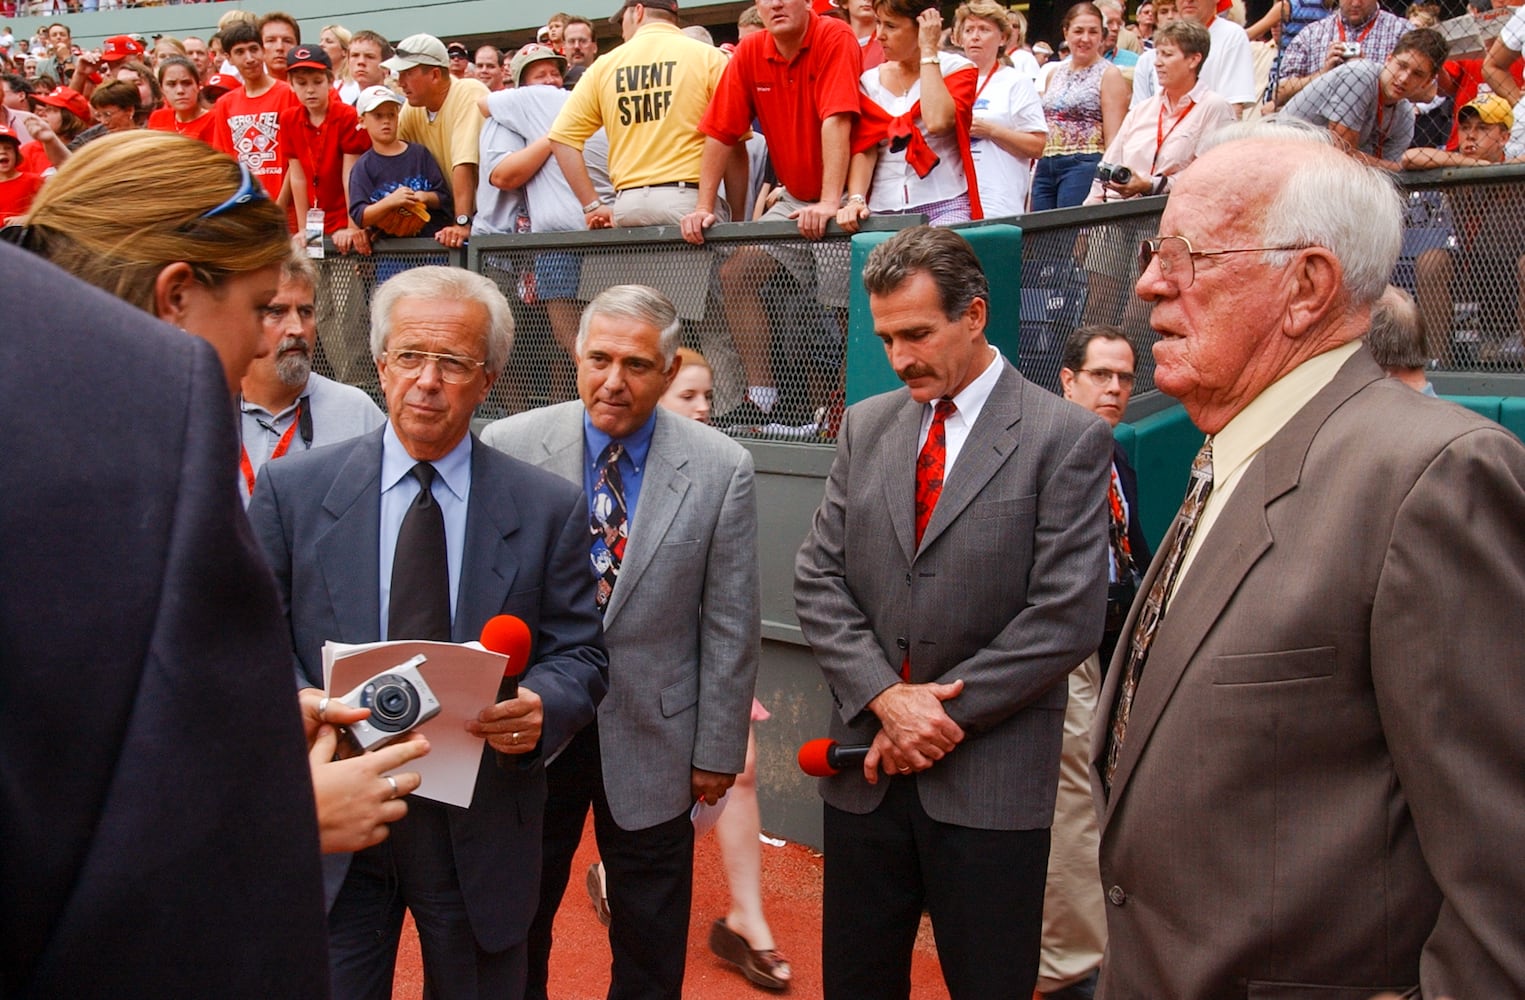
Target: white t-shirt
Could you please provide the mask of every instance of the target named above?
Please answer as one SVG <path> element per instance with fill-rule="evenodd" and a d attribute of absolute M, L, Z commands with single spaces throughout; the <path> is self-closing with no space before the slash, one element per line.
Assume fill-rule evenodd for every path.
<path fill-rule="evenodd" d="M 528 143 L 547 135 L 560 110 L 571 97 L 571 93 L 557 86 L 533 85 L 490 93 L 487 102 L 490 119 L 516 133 Z M 586 229 L 585 217 L 579 202 L 565 178 L 556 159 L 552 157 L 525 184 L 523 190 L 528 206 L 532 232 L 561 232 Z M 583 151 L 595 188 L 601 196 L 612 197 L 612 190 L 607 183 L 607 140 L 600 129 L 588 142 Z"/>
<path fill-rule="evenodd" d="M 1041 70 L 1035 56 L 1027 48 L 1020 48 L 1008 54 L 1013 69 L 1030 81 L 1035 83 Z"/>
<path fill-rule="evenodd" d="M 907 163 L 905 152 L 893 152 L 887 143 L 881 143 L 868 197 L 869 208 L 874 212 L 895 213 L 952 199 L 968 191 L 957 133 L 932 135 L 923 133 L 924 139 L 941 161 L 923 178 Z M 872 100 L 892 116 L 904 115 L 920 98 L 920 78 L 905 95 L 896 96 L 880 84 L 878 66 L 864 72 L 860 78 L 860 87 Z M 950 73 L 975 66 L 966 56 L 942 51 L 939 55 L 941 73 L 945 79 Z"/>
<path fill-rule="evenodd" d="M 971 137 L 971 152 L 977 175 L 980 198 L 985 218 L 1001 218 L 1022 214 L 1025 210 L 1032 169 L 1032 159 L 1025 157 L 1017 157 L 1000 148 L 992 139 Z M 1022 132 L 1047 133 L 1047 126 L 1040 98 L 1032 82 L 1015 69 L 998 65 L 991 77 L 981 80 L 974 106 L 974 117 Z"/>

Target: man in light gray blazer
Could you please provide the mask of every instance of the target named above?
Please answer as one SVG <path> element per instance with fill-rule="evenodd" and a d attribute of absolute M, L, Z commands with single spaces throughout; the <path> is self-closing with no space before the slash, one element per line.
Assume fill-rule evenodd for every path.
<path fill-rule="evenodd" d="M 1360 341 L 1401 247 L 1401 203 L 1385 174 L 1359 164 L 1317 134 L 1262 123 L 1205 154 L 1179 176 L 1136 290 L 1154 306 L 1156 381 L 1210 438 L 1192 479 L 1211 483 L 1197 517 L 1177 516 L 1145 578 L 1102 692 L 1092 734 L 1092 781 L 1101 816 L 1100 869 L 1108 903 L 1108 947 L 1098 997 L 1364 1000 L 1381 991 L 1428 997 L 1525 997 L 1519 844 L 1525 837 L 1525 703 L 1518 621 L 1525 604 L 1525 447 L 1498 424 L 1387 379 Z M 1151 642 L 1145 612 L 1180 550 L 1185 554 Z"/>
<path fill-rule="evenodd" d="M 1031 996 L 1036 977 L 1043 896 L 1067 694 L 1065 678 L 1101 641 L 1107 590 L 1107 486 L 1112 447 L 1111 430 L 1097 415 L 1028 383 L 985 339 L 989 286 L 971 247 L 952 231 L 917 226 L 876 247 L 863 271 L 876 329 L 905 388 L 852 406 L 844 419 L 825 497 L 796 561 L 795 609 L 837 704 L 829 734 L 843 744 L 871 744 L 864 766 L 823 780 L 825 831 L 824 971 L 826 1000 L 874 1000 L 908 995 L 911 950 L 924 906 L 930 912 L 947 987 L 954 999 Z"/>
<path fill-rule="evenodd" d="M 680 322 L 672 303 L 652 288 L 629 285 L 610 288 L 591 301 L 581 319 L 576 348 L 580 399 L 507 418 L 486 428 L 484 442 L 580 485 L 588 495 L 590 575 L 597 576 L 610 662 L 610 689 L 594 725 L 579 733 L 551 766 L 540 907 L 532 933 L 529 998 L 544 997 L 552 927 L 590 804 L 607 875 L 613 972 L 609 997 L 680 1000 L 691 899 L 694 802 L 715 802 L 743 768 L 760 640 L 760 608 L 752 461 L 748 452 L 722 433 L 659 408 L 658 402 L 677 371 Z"/>

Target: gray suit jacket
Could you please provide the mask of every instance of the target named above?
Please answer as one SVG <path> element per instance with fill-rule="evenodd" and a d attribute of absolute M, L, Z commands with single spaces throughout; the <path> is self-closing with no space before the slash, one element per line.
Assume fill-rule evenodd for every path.
<path fill-rule="evenodd" d="M 1380 989 L 1423 985 L 1424 997 L 1525 996 L 1525 868 L 1518 860 L 1525 831 L 1525 698 L 1518 625 L 1525 605 L 1525 448 L 1502 428 L 1452 404 L 1427 398 L 1389 379 L 1362 350 L 1255 457 L 1203 543 L 1163 619 L 1144 671 L 1109 799 L 1092 771 L 1102 817 L 1100 868 L 1108 896 L 1109 953 L 1099 994 L 1108 998 L 1308 997 L 1365 1000 Z M 1099 760 L 1122 672 L 1120 646 L 1101 697 L 1092 738 L 1092 760 Z"/>
<path fill-rule="evenodd" d="M 965 681 L 966 687 L 944 707 L 966 733 L 965 741 L 916 780 L 922 803 L 934 820 L 985 829 L 1041 829 L 1051 825 L 1069 671 L 1098 647 L 1103 628 L 1107 572 L 1107 486 L 1113 438 L 1097 416 L 1026 381 L 1002 360 L 1003 370 L 949 475 L 918 550 L 914 540 L 914 485 L 923 407 L 901 389 L 852 406 L 842 425 L 823 503 L 796 559 L 796 615 L 826 677 L 838 710 L 829 734 L 843 744 L 867 744 L 880 726 L 867 703 L 896 681 L 908 650 L 914 683 Z M 855 814 L 874 810 L 887 791 L 887 780 L 870 786 L 856 767 L 820 783 L 826 802 Z"/>
<path fill-rule="evenodd" d="M 484 622 L 498 614 L 515 614 L 528 625 L 533 639 L 529 669 L 522 680 L 544 700 L 543 748 L 559 745 L 590 720 L 606 686 L 606 663 L 586 555 L 586 514 L 579 495 L 562 482 L 473 442 L 465 544 L 452 631 L 454 642 L 478 639 Z M 381 441 L 384 428 L 360 437 L 269 463 L 259 478 L 248 514 L 277 579 L 298 668 L 308 685 L 322 686 L 321 646 L 328 639 L 357 644 L 380 640 L 379 561 Z M 447 808 L 452 842 L 438 847 L 455 864 L 474 934 L 483 949 L 497 952 L 523 939 L 536 906 L 545 779 L 538 755 L 501 757 L 485 744 L 471 808 Z M 329 866 L 330 896 L 348 863 Z"/>
<path fill-rule="evenodd" d="M 625 558 L 602 622 L 610 656 L 610 689 L 598 712 L 605 788 L 613 818 L 623 829 L 640 830 L 672 819 L 692 805 L 691 768 L 735 774 L 743 769 L 760 642 L 760 608 L 755 497 L 751 453 L 718 431 L 659 409 L 637 506 L 632 516 Z M 582 493 L 585 455 L 582 402 L 575 400 L 496 421 L 485 430 L 482 441 L 574 483 Z M 584 504 L 582 573 L 593 579 L 586 551 L 591 538 Z"/>

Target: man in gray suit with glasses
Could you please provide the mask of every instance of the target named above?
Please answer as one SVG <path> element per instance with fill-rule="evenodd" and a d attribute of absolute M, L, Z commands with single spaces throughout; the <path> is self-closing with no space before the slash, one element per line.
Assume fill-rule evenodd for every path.
<path fill-rule="evenodd" d="M 743 768 L 760 639 L 760 612 L 752 458 L 746 450 L 719 432 L 657 406 L 679 366 L 680 321 L 672 304 L 656 289 L 626 284 L 608 289 L 591 302 L 582 316 L 575 348 L 580 399 L 507 418 L 487 428 L 483 441 L 582 486 L 588 499 L 590 573 L 596 577 L 610 664 L 610 688 L 595 723 L 581 731 L 550 766 L 540 906 L 532 932 L 529 998 L 544 997 L 552 925 L 590 804 L 607 877 L 613 969 L 609 998 L 680 998 L 691 902 L 693 834 L 690 810 L 696 801 L 715 802 Z"/>
<path fill-rule="evenodd" d="M 825 815 L 824 979 L 826 1000 L 906 997 L 912 948 L 923 908 L 930 912 L 947 987 L 953 999 L 1031 996 L 1036 978 L 1043 893 L 1070 670 L 1096 649 L 1102 636 L 1107 586 L 1107 485 L 1112 446 L 1110 428 L 1095 415 L 1028 382 L 985 340 L 989 294 L 985 276 L 969 244 L 950 230 L 919 227 L 901 232 L 871 252 L 863 273 L 876 333 L 905 388 L 864 400 L 846 413 L 822 504 L 796 561 L 796 612 L 837 705 L 829 732 L 839 743 L 871 745 L 863 766 L 822 780 Z"/>

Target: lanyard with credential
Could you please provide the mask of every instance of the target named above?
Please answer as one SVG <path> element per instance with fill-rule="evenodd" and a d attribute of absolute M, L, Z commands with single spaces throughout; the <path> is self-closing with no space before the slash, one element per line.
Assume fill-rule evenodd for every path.
<path fill-rule="evenodd" d="M 1156 174 L 1158 162 L 1165 139 L 1169 137 L 1181 122 L 1190 112 L 1194 106 L 1193 100 L 1187 96 L 1184 105 L 1171 124 L 1168 130 L 1164 127 L 1166 108 L 1162 97 L 1157 124 L 1157 139 L 1155 151 L 1151 166 L 1151 175 Z"/>
<path fill-rule="evenodd" d="M 294 435 L 300 430 L 304 445 L 310 448 L 313 438 L 312 420 L 304 399 L 298 401 L 296 414 L 291 424 L 279 440 L 268 461 L 272 461 L 285 455 L 288 451 Z M 240 442 L 240 466 L 249 494 L 253 494 L 256 482 L 256 476 L 245 446 Z"/>

